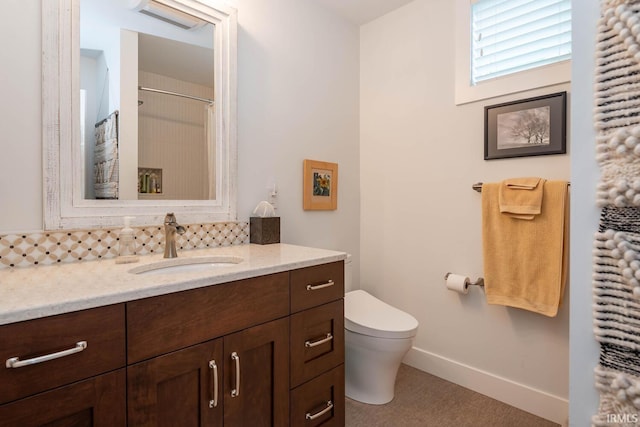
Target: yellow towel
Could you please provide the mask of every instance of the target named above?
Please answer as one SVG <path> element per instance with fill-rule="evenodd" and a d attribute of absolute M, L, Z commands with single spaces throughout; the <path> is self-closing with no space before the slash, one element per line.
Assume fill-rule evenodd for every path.
<path fill-rule="evenodd" d="M 534 216 L 540 214 L 541 208 L 544 184 L 546 180 L 538 177 L 530 178 L 513 178 L 502 181 L 499 193 L 499 198 L 500 212 L 515 218 L 527 220 L 532 220 Z"/>
<path fill-rule="evenodd" d="M 540 214 L 530 221 L 519 220 L 500 213 L 499 204 L 500 183 L 484 184 L 482 188 L 482 223 L 485 290 L 488 303 L 516 307 L 536 312 L 551 317 L 555 316 L 561 303 L 567 276 L 568 252 L 568 183 L 564 181 L 547 181 L 544 185 L 543 201 Z"/>

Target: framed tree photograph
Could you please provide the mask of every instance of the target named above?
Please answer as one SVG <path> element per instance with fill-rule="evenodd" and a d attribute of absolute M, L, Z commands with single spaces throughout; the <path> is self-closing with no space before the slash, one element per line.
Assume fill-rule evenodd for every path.
<path fill-rule="evenodd" d="M 303 210 L 337 210 L 338 169 L 338 164 L 326 162 L 305 159 L 303 163 Z"/>
<path fill-rule="evenodd" d="M 566 91 L 553 94 L 485 107 L 484 160 L 494 159 L 566 153 Z"/>

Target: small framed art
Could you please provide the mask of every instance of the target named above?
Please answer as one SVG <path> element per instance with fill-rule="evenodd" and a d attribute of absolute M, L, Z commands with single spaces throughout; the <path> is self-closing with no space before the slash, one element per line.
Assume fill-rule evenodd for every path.
<path fill-rule="evenodd" d="M 338 175 L 338 164 L 326 162 L 305 159 L 303 163 L 303 210 L 337 210 Z"/>
<path fill-rule="evenodd" d="M 566 91 L 553 94 L 485 107 L 485 125 L 484 156 L 485 160 L 566 153 Z"/>

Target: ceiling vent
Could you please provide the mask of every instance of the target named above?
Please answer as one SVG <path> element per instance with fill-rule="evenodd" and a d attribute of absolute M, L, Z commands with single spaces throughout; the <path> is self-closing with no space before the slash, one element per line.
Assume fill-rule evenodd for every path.
<path fill-rule="evenodd" d="M 140 13 L 147 15 L 165 22 L 187 30 L 196 29 L 206 24 L 206 22 L 200 19 L 176 9 L 155 1 L 153 0 L 134 0 L 131 9 Z"/>

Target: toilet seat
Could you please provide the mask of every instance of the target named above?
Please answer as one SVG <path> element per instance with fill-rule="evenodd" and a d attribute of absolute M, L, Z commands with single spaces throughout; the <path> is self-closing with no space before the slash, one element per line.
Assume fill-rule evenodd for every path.
<path fill-rule="evenodd" d="M 362 290 L 355 290 L 345 294 L 344 302 L 345 318 L 345 329 L 357 333 L 374 337 L 385 338 L 394 338 L 398 339 L 415 337 L 419 322 L 413 316 L 385 303 L 366 292 Z"/>

